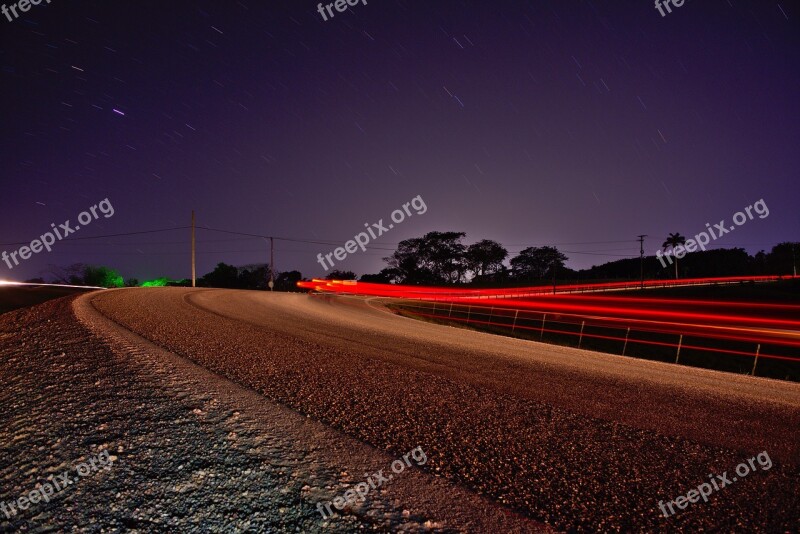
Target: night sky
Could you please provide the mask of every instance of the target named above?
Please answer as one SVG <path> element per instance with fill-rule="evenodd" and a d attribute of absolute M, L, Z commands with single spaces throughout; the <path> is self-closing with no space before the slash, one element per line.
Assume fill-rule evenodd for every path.
<path fill-rule="evenodd" d="M 398 241 L 434 230 L 467 231 L 467 244 L 486 237 L 500 241 L 514 254 L 526 246 L 557 244 L 574 269 L 639 254 L 637 234 L 650 234 L 644 249 L 652 255 L 670 231 L 692 236 L 763 198 L 771 215 L 755 219 L 715 242 L 714 246 L 742 246 L 752 253 L 800 237 L 798 168 L 800 3 L 757 0 L 689 0 L 662 18 L 651 1 L 427 1 L 367 0 L 324 22 L 313 0 L 254 2 L 85 2 L 46 0 L 13 21 L 0 17 L 2 144 L 0 152 L 0 250 L 13 251 L 57 225 L 108 197 L 115 213 L 78 230 L 69 239 L 188 226 L 193 208 L 199 225 L 239 232 L 338 243 L 329 245 L 284 240 L 276 243 L 276 269 L 298 269 L 307 277 L 325 274 L 315 256 L 328 252 L 420 194 L 429 210 L 395 226 L 366 252 L 357 252 L 335 266 L 361 274 L 379 271 Z M 21 280 L 42 274 L 50 264 L 93 263 L 116 267 L 125 278 L 190 277 L 188 229 L 58 243 L 11 270 L 0 262 L 0 278 Z M 269 261 L 266 240 L 198 230 L 198 276 L 221 261 L 237 265 Z"/>

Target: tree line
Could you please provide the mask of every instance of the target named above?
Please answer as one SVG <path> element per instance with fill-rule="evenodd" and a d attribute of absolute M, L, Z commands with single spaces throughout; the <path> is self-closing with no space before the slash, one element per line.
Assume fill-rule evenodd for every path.
<path fill-rule="evenodd" d="M 468 245 L 464 243 L 466 233 L 431 231 L 422 236 L 401 241 L 395 251 L 384 259 L 387 266 L 377 273 L 359 276 L 351 271 L 334 270 L 327 273 L 326 278 L 369 282 L 420 285 L 443 285 L 466 284 L 485 286 L 537 284 L 553 281 L 563 282 L 634 280 L 640 277 L 640 258 L 627 258 L 608 262 L 586 269 L 574 270 L 565 266 L 569 258 L 554 246 L 530 246 L 511 257 L 507 249 L 497 241 L 484 239 Z M 677 265 L 664 268 L 654 256 L 647 256 L 641 265 L 645 278 L 704 277 L 794 274 L 800 243 L 785 242 L 774 246 L 770 252 L 761 251 L 751 256 L 743 248 L 717 249 L 687 253 Z M 136 286 L 191 285 L 190 280 L 170 280 L 166 278 L 141 282 L 135 279 L 124 280 L 113 268 L 74 264 L 68 268 L 49 271 L 59 283 L 108 287 Z M 215 269 L 196 280 L 199 287 L 267 290 L 270 273 L 269 264 L 251 264 L 239 267 L 219 262 Z M 298 270 L 275 273 L 275 291 L 297 291 L 296 283 L 304 278 Z M 664 242 L 664 249 L 675 245 L 675 233 Z M 32 282 L 45 282 L 40 277 Z"/>

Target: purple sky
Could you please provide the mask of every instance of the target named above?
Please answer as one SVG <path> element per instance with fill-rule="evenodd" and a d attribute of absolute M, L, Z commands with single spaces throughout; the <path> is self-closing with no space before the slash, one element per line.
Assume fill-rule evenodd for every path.
<path fill-rule="evenodd" d="M 398 241 L 434 230 L 466 231 L 468 243 L 484 238 L 499 240 L 514 254 L 529 245 L 558 244 L 574 269 L 638 254 L 637 234 L 650 234 L 644 249 L 652 255 L 670 231 L 692 236 L 762 198 L 771 211 L 714 242 L 714 246 L 742 246 L 752 252 L 800 237 L 798 168 L 800 7 L 797 2 L 691 0 L 662 18 L 651 1 L 533 2 L 496 0 L 416 2 L 371 0 L 323 22 L 315 2 L 71 2 L 56 0 L 33 7 L 19 19 L 0 18 L 1 134 L 0 250 L 12 251 L 68 219 L 108 198 L 116 211 L 71 235 L 80 238 L 189 225 L 191 209 L 196 209 L 199 224 L 233 231 L 342 243 L 420 194 L 429 210 L 396 226 L 368 249 L 335 265 L 358 273 L 377 272 Z M 49 264 L 98 263 L 115 267 L 126 277 L 189 277 L 188 230 L 58 243 L 10 270 L 0 262 L 0 278 L 19 280 L 39 275 Z M 265 240 L 201 231 L 198 235 L 198 274 L 208 272 L 220 261 L 239 265 L 269 260 Z M 322 276 L 315 255 L 332 251 L 335 245 L 278 241 L 275 268 Z"/>

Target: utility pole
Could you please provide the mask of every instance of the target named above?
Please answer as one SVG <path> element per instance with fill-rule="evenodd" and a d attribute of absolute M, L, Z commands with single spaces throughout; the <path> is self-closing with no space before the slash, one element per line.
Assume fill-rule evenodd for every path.
<path fill-rule="evenodd" d="M 270 236 L 270 279 L 268 285 L 271 292 L 274 288 L 274 238 Z"/>
<path fill-rule="evenodd" d="M 640 243 L 640 284 L 641 282 L 640 288 L 643 289 L 644 287 L 643 260 L 644 256 L 644 249 L 643 247 L 644 239 L 648 235 L 638 235 L 638 239 Z"/>
<path fill-rule="evenodd" d="M 196 257 L 195 234 L 195 213 L 192 209 L 191 222 L 191 256 L 192 279 L 192 288 L 196 287 Z"/>

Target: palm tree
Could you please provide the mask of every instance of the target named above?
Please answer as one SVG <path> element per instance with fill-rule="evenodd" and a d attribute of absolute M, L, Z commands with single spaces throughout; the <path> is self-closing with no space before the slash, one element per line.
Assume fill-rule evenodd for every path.
<path fill-rule="evenodd" d="M 666 253 L 668 247 L 674 251 L 677 246 L 685 244 L 686 238 L 679 233 L 670 233 L 668 237 L 661 246 Z M 675 258 L 675 278 L 678 279 L 678 258 L 673 253 L 673 257 Z"/>

